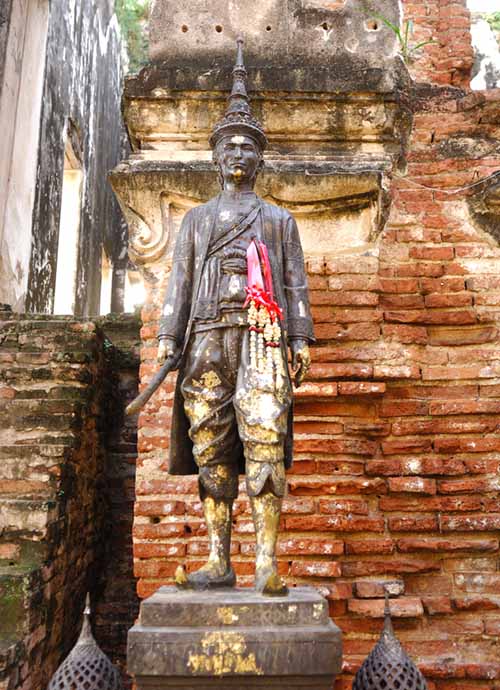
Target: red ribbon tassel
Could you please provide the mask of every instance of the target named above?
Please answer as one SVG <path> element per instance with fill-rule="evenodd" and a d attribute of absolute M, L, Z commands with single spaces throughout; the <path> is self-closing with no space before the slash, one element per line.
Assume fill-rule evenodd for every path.
<path fill-rule="evenodd" d="M 247 295 L 244 305 L 245 308 L 252 300 L 258 308 L 261 306 L 267 309 L 272 320 L 281 319 L 284 317 L 281 309 L 274 299 L 272 281 L 271 268 L 267 248 L 264 243 L 259 242 L 259 248 L 253 239 L 247 250 L 247 287 L 245 288 Z"/>

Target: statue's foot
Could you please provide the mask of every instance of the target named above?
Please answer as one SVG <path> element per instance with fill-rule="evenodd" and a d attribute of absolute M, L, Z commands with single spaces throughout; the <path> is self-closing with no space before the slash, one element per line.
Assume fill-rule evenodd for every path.
<path fill-rule="evenodd" d="M 186 574 L 185 570 L 183 566 L 178 567 L 175 574 L 175 582 L 176 586 L 182 589 L 186 589 L 203 590 L 213 588 L 234 587 L 236 583 L 236 576 L 232 567 L 225 571 L 207 564 L 207 565 L 192 573 Z"/>
<path fill-rule="evenodd" d="M 284 580 L 278 574 L 275 563 L 264 568 L 256 569 L 255 586 L 256 591 L 268 596 L 286 596 L 288 593 L 288 588 Z"/>

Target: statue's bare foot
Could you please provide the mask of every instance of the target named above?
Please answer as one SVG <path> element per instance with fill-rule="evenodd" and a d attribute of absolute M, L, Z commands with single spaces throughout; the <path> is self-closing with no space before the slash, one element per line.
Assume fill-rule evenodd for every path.
<path fill-rule="evenodd" d="M 175 582 L 178 588 L 201 590 L 212 588 L 234 587 L 236 583 L 236 577 L 232 567 L 226 568 L 212 563 L 208 563 L 198 570 L 188 574 L 187 575 L 183 566 L 178 567 L 175 574 Z"/>
<path fill-rule="evenodd" d="M 284 580 L 278 575 L 276 564 L 272 562 L 265 565 L 267 566 L 258 567 L 256 571 L 255 582 L 255 590 L 267 596 L 286 596 L 288 593 L 288 588 Z"/>

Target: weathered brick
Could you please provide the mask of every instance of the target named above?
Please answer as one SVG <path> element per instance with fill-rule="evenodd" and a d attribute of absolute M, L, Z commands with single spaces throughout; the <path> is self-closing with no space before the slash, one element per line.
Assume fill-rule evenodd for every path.
<path fill-rule="evenodd" d="M 416 379 L 420 378 L 420 369 L 418 365 L 379 365 L 375 364 L 373 368 L 373 374 L 374 378 L 389 379 Z"/>
<path fill-rule="evenodd" d="M 384 520 L 380 517 L 348 516 L 339 516 L 321 517 L 317 516 L 309 517 L 292 517 L 286 518 L 285 523 L 286 529 L 306 531 L 320 531 L 357 532 L 382 532 L 384 529 Z"/>
<path fill-rule="evenodd" d="M 394 401 L 383 400 L 380 411 L 380 417 L 396 417 L 405 416 L 424 415 L 428 414 L 429 407 L 427 402 L 423 401 L 412 401 L 408 400 Z"/>
<path fill-rule="evenodd" d="M 415 597 L 403 597 L 396 599 L 391 599 L 389 604 L 390 608 L 391 616 L 395 618 L 407 618 L 420 617 L 424 614 L 422 603 L 420 599 Z M 382 618 L 384 615 L 385 603 L 384 599 L 350 599 L 348 602 L 348 612 L 374 618 Z"/>
<path fill-rule="evenodd" d="M 329 275 L 344 274 L 375 274 L 378 270 L 379 260 L 375 257 L 351 256 L 353 257 L 340 257 L 326 261 L 326 273 Z"/>
<path fill-rule="evenodd" d="M 373 441 L 357 439 L 328 439 L 330 438 L 316 439 L 312 438 L 306 439 L 299 439 L 295 440 L 295 445 L 296 452 L 301 453 L 340 454 L 348 454 L 366 456 L 373 455 L 376 449 L 376 445 Z"/>
<path fill-rule="evenodd" d="M 391 531 L 399 532 L 400 531 L 424 531 L 426 532 L 437 531 L 439 526 L 438 518 L 434 516 L 422 515 L 417 516 L 388 517 L 388 526 Z"/>
<path fill-rule="evenodd" d="M 21 555 L 21 545 L 14 543 L 2 543 L 0 546 L 0 560 L 18 561 Z"/>
<path fill-rule="evenodd" d="M 183 501 L 161 500 L 139 500 L 135 506 L 135 514 L 147 516 L 151 515 L 156 516 L 179 515 L 183 515 L 185 511 L 185 505 Z"/>
<path fill-rule="evenodd" d="M 369 323 L 352 323 L 346 322 L 344 323 L 327 323 L 315 325 L 315 335 L 318 340 L 325 340 L 343 342 L 347 341 L 366 340 L 372 341 L 378 340 L 380 333 L 380 325 Z"/>
<path fill-rule="evenodd" d="M 457 539 L 453 540 L 430 537 L 416 538 L 412 536 L 396 540 L 398 550 L 402 552 L 425 551 L 439 552 L 456 551 L 481 551 L 494 552 L 498 550 L 499 544 L 497 539 Z"/>
<path fill-rule="evenodd" d="M 398 596 L 404 593 L 405 589 L 403 580 L 361 580 L 356 582 L 354 586 L 356 595 L 359 598 L 378 598 L 384 596 L 386 591 L 391 597 Z"/>
<path fill-rule="evenodd" d="M 454 248 L 451 246 L 436 246 L 432 247 L 420 246 L 415 246 L 410 249 L 409 254 L 410 258 L 422 260 L 441 261 L 448 261 L 454 259 Z"/>
<path fill-rule="evenodd" d="M 345 544 L 346 554 L 354 554 L 358 555 L 367 554 L 392 554 L 394 551 L 394 540 L 387 538 L 383 539 L 366 540 L 346 540 Z"/>
<path fill-rule="evenodd" d="M 349 478 L 313 479 L 297 479 L 293 478 L 289 480 L 289 487 L 292 495 L 309 495 L 350 494 L 354 493 L 359 494 L 377 494 L 386 492 L 386 484 L 384 480 L 380 479 L 369 479 L 354 477 Z"/>
<path fill-rule="evenodd" d="M 500 588 L 500 574 L 496 573 L 462 573 L 454 575 L 454 579 L 455 585 L 457 589 L 469 592 L 489 593 L 498 595 Z"/>
<path fill-rule="evenodd" d="M 381 497 L 379 500 L 380 509 L 386 511 L 408 512 L 437 511 L 449 511 L 466 512 L 481 509 L 481 498 L 477 496 L 452 496 L 420 497 L 416 498 L 404 497 L 390 497 Z"/>
<path fill-rule="evenodd" d="M 409 309 L 405 311 L 392 310 L 384 312 L 385 320 L 400 323 L 416 323 L 433 325 L 474 324 L 477 322 L 476 313 L 473 309 L 460 309 L 447 311 L 443 309 L 420 309 L 416 310 Z"/>
<path fill-rule="evenodd" d="M 500 400 L 464 400 L 458 401 L 430 402 L 429 409 L 429 413 L 436 416 L 441 415 L 481 414 L 498 414 L 500 411 Z"/>
<path fill-rule="evenodd" d="M 500 513 L 489 513 L 485 514 L 459 515 L 442 515 L 441 520 L 441 528 L 443 532 L 458 531 L 492 531 L 500 529 Z"/>
<path fill-rule="evenodd" d="M 420 326 L 414 326 L 390 324 L 382 324 L 382 333 L 385 339 L 392 339 L 405 344 L 427 344 L 428 340 L 427 328 Z"/>
<path fill-rule="evenodd" d="M 435 596 L 437 597 L 428 596 L 430 597 L 423 597 L 422 600 L 425 612 L 429 615 L 434 615 L 453 614 L 453 609 L 452 602 L 450 598 L 441 596 L 442 597 Z"/>
<path fill-rule="evenodd" d="M 385 441 L 380 444 L 384 455 L 392 455 L 406 453 L 426 453 L 432 451 L 432 444 L 430 440 L 425 438 L 409 438 L 405 439 L 400 439 L 392 441 Z"/>
<path fill-rule="evenodd" d="M 430 344 L 438 346 L 445 346 L 449 345 L 453 346 L 468 345 L 472 345 L 492 342 L 496 340 L 498 331 L 496 327 L 489 325 L 482 325 L 472 326 L 464 327 L 454 327 L 432 326 L 428 327 L 428 336 Z"/>
<path fill-rule="evenodd" d="M 341 555 L 344 551 L 344 544 L 341 540 L 325 539 L 286 538 L 281 538 L 278 543 L 277 551 L 277 555 L 321 555 L 325 556 L 330 555 Z"/>
<path fill-rule="evenodd" d="M 370 382 L 338 382 L 338 391 L 339 395 L 382 395 L 386 390 L 386 383 Z M 377 377 L 375 373 L 373 374 Z"/>
<path fill-rule="evenodd" d="M 500 479 L 466 478 L 468 479 L 458 479 L 440 480 L 438 483 L 438 493 L 449 493 L 474 492 L 481 493 L 489 491 L 498 491 L 500 487 Z"/>
<path fill-rule="evenodd" d="M 322 578 L 341 577 L 341 569 L 339 564 L 335 562 L 329 562 L 319 561 L 315 562 L 307 561 L 308 562 L 293 561 L 291 568 L 291 575 L 294 577 L 317 577 Z"/>
<path fill-rule="evenodd" d="M 366 560 L 342 562 L 342 574 L 346 577 L 355 577 L 376 574 L 387 574 L 391 575 L 398 574 L 431 572 L 440 571 L 440 564 L 433 560 L 426 560 L 388 558 L 380 561 Z"/>
<path fill-rule="evenodd" d="M 420 477 L 389 477 L 388 482 L 390 492 L 397 492 L 416 493 L 430 495 L 434 495 L 436 492 L 436 481 L 433 479 L 428 479 Z"/>
<path fill-rule="evenodd" d="M 186 552 L 186 545 L 182 543 L 166 543 L 162 544 L 158 543 L 147 543 L 135 542 L 134 547 L 134 554 L 136 558 L 178 557 L 183 556 Z"/>
<path fill-rule="evenodd" d="M 321 499 L 319 502 L 319 511 L 323 514 L 336 514 L 340 512 L 344 512 L 361 515 L 368 515 L 368 505 L 366 501 L 355 499 L 335 499 L 331 500 Z"/>

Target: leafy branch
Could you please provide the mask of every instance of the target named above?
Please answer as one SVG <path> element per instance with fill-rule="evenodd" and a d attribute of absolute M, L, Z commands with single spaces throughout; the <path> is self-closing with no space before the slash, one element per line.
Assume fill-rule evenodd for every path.
<path fill-rule="evenodd" d="M 403 22 L 402 29 L 398 26 L 368 5 L 365 5 L 365 10 L 374 18 L 378 19 L 394 33 L 398 40 L 400 53 L 405 64 L 411 63 L 415 58 L 415 53 L 420 49 L 428 45 L 437 43 L 436 39 L 428 39 L 412 45 L 409 41 L 413 35 L 413 21 L 408 19 Z"/>
<path fill-rule="evenodd" d="M 115 9 L 118 20 L 126 47 L 129 60 L 129 71 L 136 72 L 148 62 L 148 50 L 147 23 L 149 16 L 149 0 L 116 0 Z"/>
<path fill-rule="evenodd" d="M 486 15 L 485 18 L 486 20 L 494 31 L 500 31 L 500 12 L 493 12 L 493 13 Z"/>

